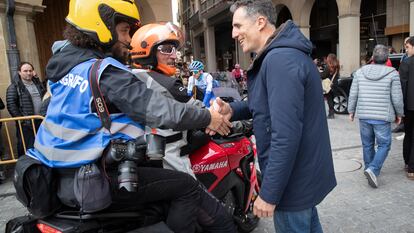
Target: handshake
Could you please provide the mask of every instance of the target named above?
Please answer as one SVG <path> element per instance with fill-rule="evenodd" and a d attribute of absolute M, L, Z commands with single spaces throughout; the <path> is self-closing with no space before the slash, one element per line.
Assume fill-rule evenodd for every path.
<path fill-rule="evenodd" d="M 216 98 L 211 105 L 210 109 L 209 109 L 211 117 L 211 120 L 209 125 L 207 126 L 206 133 L 210 135 L 214 135 L 214 134 L 218 133 L 221 135 L 227 135 L 230 133 L 230 129 L 232 126 L 230 120 L 233 114 L 233 112 L 229 104 L 225 102 L 219 98 Z"/>

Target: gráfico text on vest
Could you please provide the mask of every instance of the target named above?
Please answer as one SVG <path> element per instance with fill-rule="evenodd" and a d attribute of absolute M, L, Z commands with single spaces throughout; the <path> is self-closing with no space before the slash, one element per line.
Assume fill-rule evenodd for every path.
<path fill-rule="evenodd" d="M 88 81 L 84 78 L 78 75 L 76 75 L 69 73 L 60 80 L 59 82 L 64 85 L 73 88 L 79 88 L 79 90 L 82 94 L 88 87 Z"/>

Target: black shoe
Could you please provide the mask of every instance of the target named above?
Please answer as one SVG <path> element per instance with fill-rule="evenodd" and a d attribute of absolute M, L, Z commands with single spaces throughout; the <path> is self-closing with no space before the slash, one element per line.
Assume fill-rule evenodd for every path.
<path fill-rule="evenodd" d="M 334 117 L 335 119 L 334 114 L 329 114 L 327 117 L 327 119 L 334 119 Z"/>

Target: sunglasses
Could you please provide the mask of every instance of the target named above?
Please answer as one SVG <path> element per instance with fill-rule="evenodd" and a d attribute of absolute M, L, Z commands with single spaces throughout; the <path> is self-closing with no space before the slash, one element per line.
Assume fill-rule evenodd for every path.
<path fill-rule="evenodd" d="M 193 71 L 190 72 L 194 75 L 199 73 L 199 71 L 197 70 Z"/>
<path fill-rule="evenodd" d="M 162 45 L 158 46 L 158 52 L 159 50 L 161 54 L 166 55 L 171 55 L 175 53 L 177 49 L 176 48 L 174 45 Z"/>

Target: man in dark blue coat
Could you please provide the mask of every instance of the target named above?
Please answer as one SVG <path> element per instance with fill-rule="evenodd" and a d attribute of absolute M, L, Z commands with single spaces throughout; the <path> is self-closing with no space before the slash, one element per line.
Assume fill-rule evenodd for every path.
<path fill-rule="evenodd" d="M 233 120 L 239 120 L 253 117 L 254 131 L 256 137 L 259 163 L 263 176 L 263 181 L 259 196 L 254 204 L 254 213 L 260 217 L 269 217 L 274 215 L 275 226 L 277 233 L 290 232 L 322 232 L 317 212 L 316 207 L 336 185 L 328 128 L 327 124 L 320 77 L 317 68 L 309 55 L 312 49 L 312 44 L 300 31 L 292 21 L 288 21 L 276 29 L 276 12 L 271 0 L 261 0 L 251 1 L 244 0 L 235 2 L 231 9 L 233 16 L 233 38 L 238 40 L 245 53 L 256 53 L 257 55 L 247 73 L 249 98 L 247 102 L 236 102 L 229 105 L 219 100 L 212 105 Z"/>

